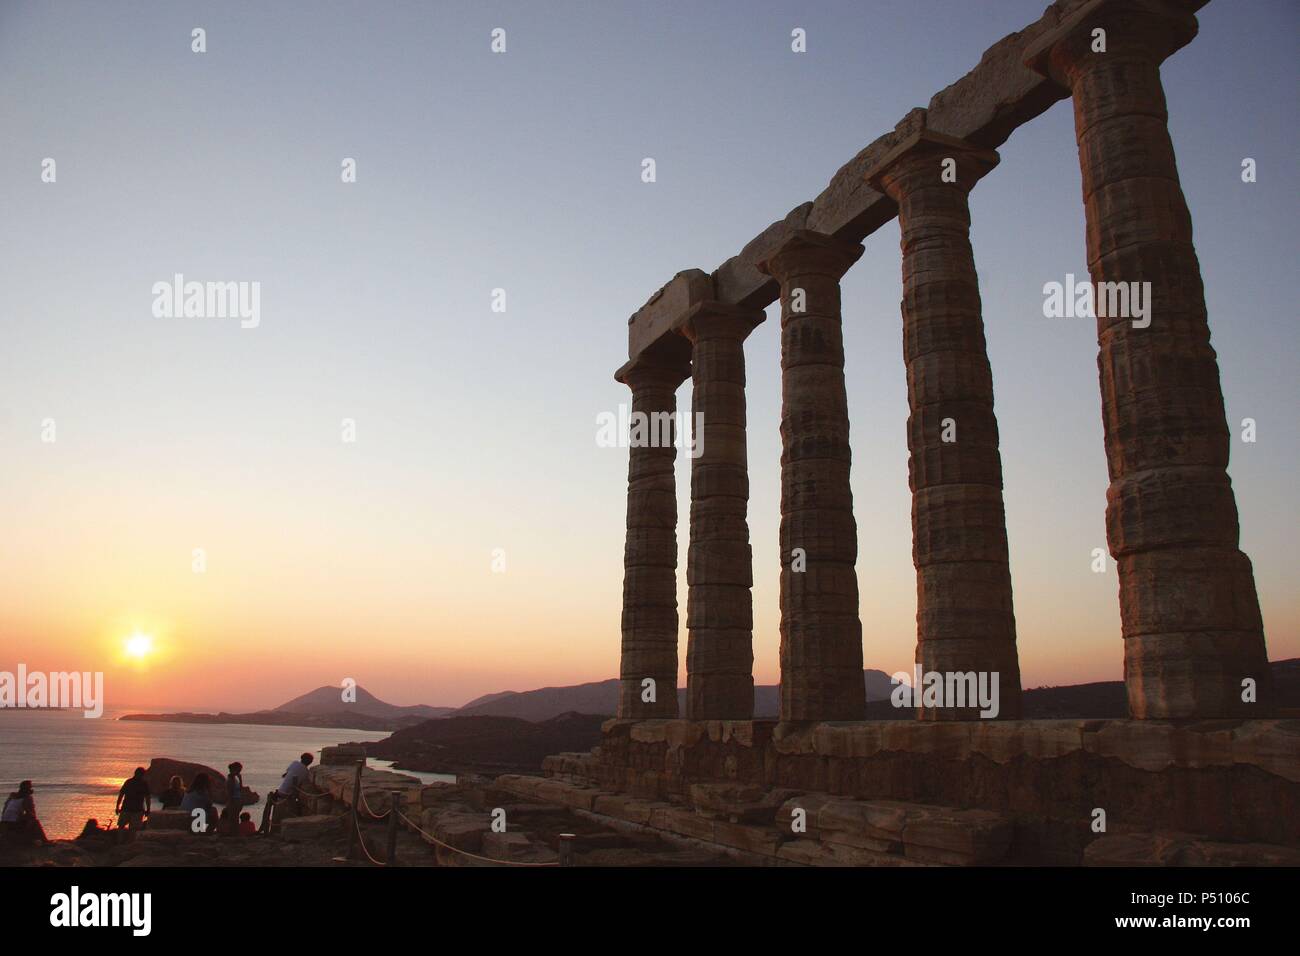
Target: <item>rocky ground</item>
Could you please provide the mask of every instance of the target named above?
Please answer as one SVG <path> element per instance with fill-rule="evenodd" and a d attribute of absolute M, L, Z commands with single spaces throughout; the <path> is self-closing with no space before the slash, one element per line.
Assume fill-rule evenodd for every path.
<path fill-rule="evenodd" d="M 573 866 L 703 866 L 731 864 L 723 854 L 645 833 L 627 833 L 567 809 L 498 789 L 491 778 L 479 778 L 457 785 L 423 787 L 410 778 L 382 771 L 366 771 L 367 808 L 385 817 L 391 787 L 404 784 L 410 797 L 403 805 L 408 821 L 398 828 L 395 859 L 399 866 L 508 866 L 514 864 L 559 864 L 560 834 L 573 834 Z M 158 814 L 154 827 L 135 834 L 115 831 L 87 840 L 60 840 L 44 846 L 17 847 L 0 844 L 0 866 L 105 867 L 374 867 L 386 859 L 388 821 L 362 818 L 361 833 L 364 851 L 359 846 L 348 860 L 350 809 L 338 795 L 351 794 L 352 767 L 316 768 L 318 796 L 308 801 L 305 815 L 283 819 L 270 835 L 240 837 L 193 834 L 168 813 Z M 495 815 L 504 820 L 505 829 L 498 833 L 491 824 Z M 427 839 L 414 827 L 418 826 L 438 842 Z"/>

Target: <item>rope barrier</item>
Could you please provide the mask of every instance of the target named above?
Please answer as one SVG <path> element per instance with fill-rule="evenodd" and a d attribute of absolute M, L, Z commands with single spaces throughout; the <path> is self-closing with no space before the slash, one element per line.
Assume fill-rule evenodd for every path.
<path fill-rule="evenodd" d="M 372 864 L 382 867 L 388 865 L 384 862 L 376 859 L 369 851 L 365 844 L 363 835 L 360 826 L 359 819 L 356 824 L 357 837 L 358 842 L 363 853 Z"/>
<path fill-rule="evenodd" d="M 550 862 L 532 862 L 504 860 L 478 855 L 446 843 L 438 839 L 419 825 L 404 813 L 398 811 L 398 818 L 430 842 L 451 852 L 476 860 L 495 865 L 527 867 L 555 867 L 560 865 L 558 861 Z M 358 817 L 355 824 L 358 842 L 365 857 L 373 864 L 386 867 L 386 863 L 375 858 L 366 846 Z M 369 818 L 376 821 L 388 818 L 393 811 L 393 806 L 382 814 L 376 814 L 370 806 L 362 789 L 359 810 L 363 809 Z M 294 785 L 294 788 L 300 796 L 317 797 L 324 795 L 310 793 Z"/>
<path fill-rule="evenodd" d="M 399 811 L 398 816 L 417 832 L 431 842 L 448 850 L 470 858 L 497 865 L 502 865 L 532 867 L 553 867 L 559 865 L 558 861 L 554 862 L 531 862 L 504 860 L 481 856 L 450 845 L 438 839 L 426 831 L 404 814 Z"/>
<path fill-rule="evenodd" d="M 391 807 L 382 814 L 376 814 L 369 805 L 363 788 L 361 792 L 361 804 L 369 818 L 376 821 L 386 819 L 392 811 Z"/>

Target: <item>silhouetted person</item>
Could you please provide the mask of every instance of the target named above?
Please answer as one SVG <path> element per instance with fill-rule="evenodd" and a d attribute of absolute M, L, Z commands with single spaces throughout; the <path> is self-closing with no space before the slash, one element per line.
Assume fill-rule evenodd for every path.
<path fill-rule="evenodd" d="M 297 799 L 298 791 L 310 778 L 308 769 L 314 760 L 313 755 L 309 752 L 304 752 L 299 759 L 292 762 L 282 776 L 282 781 L 276 791 L 278 803 L 291 798 Z"/>
<path fill-rule="evenodd" d="M 169 781 L 168 788 L 159 797 L 162 809 L 178 809 L 185 795 L 185 789 L 180 777 L 173 775 Z"/>
<path fill-rule="evenodd" d="M 181 803 L 180 809 L 191 815 L 191 830 L 195 832 L 214 832 L 217 819 L 217 812 L 210 796 L 211 782 L 207 773 L 199 772 L 194 778 Z M 194 820 L 199 819 L 202 825 L 196 830 Z M 194 810 L 202 810 L 202 815 L 196 818 Z"/>
<path fill-rule="evenodd" d="M 151 797 L 145 769 L 137 766 L 132 777 L 124 781 L 116 800 L 115 811 L 118 815 L 117 826 L 122 829 L 136 830 L 143 827 L 144 819 L 151 807 Z"/>
<path fill-rule="evenodd" d="M 253 821 L 249 812 L 243 812 L 239 814 L 238 834 L 242 836 L 251 836 L 257 834 L 257 828 Z"/>
<path fill-rule="evenodd" d="M 242 782 L 242 764 L 237 761 L 228 765 L 228 774 L 226 778 L 227 801 L 222 815 L 223 831 L 232 834 L 237 834 L 239 827 L 239 814 L 245 797 Z"/>
<path fill-rule="evenodd" d="M 112 834 L 108 829 L 99 827 L 97 818 L 89 818 L 76 838 L 77 842 L 92 849 L 100 849 L 110 844 L 112 840 Z"/>
<path fill-rule="evenodd" d="M 0 812 L 0 831 L 21 841 L 44 843 L 49 842 L 36 814 L 33 793 L 33 783 L 29 780 L 20 781 L 18 789 L 10 794 Z"/>

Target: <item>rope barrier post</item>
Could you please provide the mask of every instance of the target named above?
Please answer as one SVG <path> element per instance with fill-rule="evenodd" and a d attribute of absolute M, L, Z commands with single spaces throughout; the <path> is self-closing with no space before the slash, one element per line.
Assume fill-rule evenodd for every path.
<path fill-rule="evenodd" d="M 265 834 L 269 834 L 271 825 L 272 815 L 272 807 L 275 802 L 278 791 L 273 790 L 268 793 L 264 807 L 261 821 L 259 827 L 259 833 Z"/>
<path fill-rule="evenodd" d="M 396 790 L 390 790 L 390 796 L 389 823 L 388 827 L 386 865 L 395 865 L 396 844 L 398 829 L 398 822 L 402 800 L 402 791 Z"/>
<path fill-rule="evenodd" d="M 564 867 L 573 866 L 573 854 L 575 839 L 575 834 L 569 833 L 560 833 L 558 846 L 559 866 Z"/>
<path fill-rule="evenodd" d="M 347 859 L 353 859 L 355 855 L 356 842 L 359 836 L 359 805 L 361 798 L 362 776 L 365 761 L 363 759 L 356 762 L 351 813 L 351 824 L 347 852 Z"/>

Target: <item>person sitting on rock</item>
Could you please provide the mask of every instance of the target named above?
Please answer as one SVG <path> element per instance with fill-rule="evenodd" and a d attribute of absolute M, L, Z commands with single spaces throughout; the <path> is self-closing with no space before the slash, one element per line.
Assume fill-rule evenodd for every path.
<path fill-rule="evenodd" d="M 159 797 L 162 809 L 178 809 L 185 795 L 185 789 L 180 776 L 174 775 L 169 779 L 168 788 Z"/>
<path fill-rule="evenodd" d="M 10 793 L 0 813 L 0 830 L 21 840 L 44 844 L 49 842 L 36 814 L 33 793 L 33 785 L 31 780 L 20 781 L 18 790 Z"/>
<path fill-rule="evenodd" d="M 108 843 L 112 836 L 108 829 L 100 827 L 97 818 L 88 818 L 82 830 L 75 839 L 78 843 L 95 848 L 100 847 Z"/>
<path fill-rule="evenodd" d="M 238 832 L 240 836 L 251 836 L 257 834 L 257 826 L 253 823 L 250 812 L 245 811 L 239 814 Z"/>
<path fill-rule="evenodd" d="M 145 768 L 137 767 L 132 776 L 125 781 L 119 791 L 114 809 L 118 816 L 117 826 L 122 829 L 137 830 L 143 828 L 145 818 L 151 808 L 151 796 Z"/>
<path fill-rule="evenodd" d="M 297 806 L 298 791 L 310 780 L 309 768 L 313 761 L 313 755 L 309 752 L 304 752 L 299 759 L 292 762 L 282 776 L 282 781 L 276 792 L 276 804 L 282 804 L 286 801 L 293 800 Z"/>
<path fill-rule="evenodd" d="M 210 797 L 211 780 L 206 772 L 199 772 L 195 776 L 180 805 L 180 809 L 191 816 L 191 831 L 201 833 L 216 832 L 217 811 Z"/>

